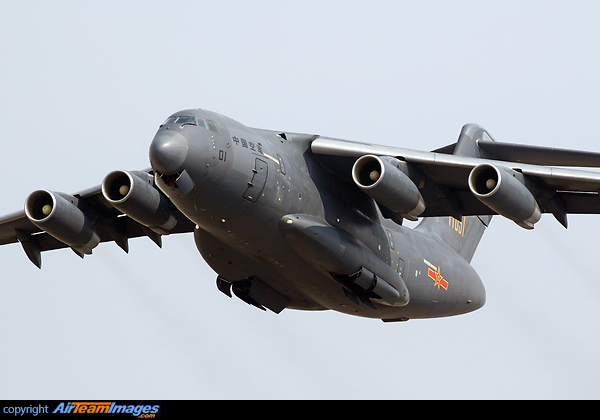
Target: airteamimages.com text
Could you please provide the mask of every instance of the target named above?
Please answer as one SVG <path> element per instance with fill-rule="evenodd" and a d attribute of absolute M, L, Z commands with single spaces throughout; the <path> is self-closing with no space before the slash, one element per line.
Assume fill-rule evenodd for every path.
<path fill-rule="evenodd" d="M 138 418 L 155 418 L 160 412 L 161 404 L 138 404 L 130 403 L 85 401 L 77 402 L 58 402 L 43 404 L 20 405 L 15 400 L 14 404 L 3 404 L 2 415 L 25 416 L 29 417 L 48 414 L 57 415 L 84 414 L 129 415 Z"/>

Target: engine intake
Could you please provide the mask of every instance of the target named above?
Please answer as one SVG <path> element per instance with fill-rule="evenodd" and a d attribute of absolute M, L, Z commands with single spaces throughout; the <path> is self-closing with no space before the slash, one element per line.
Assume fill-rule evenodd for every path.
<path fill-rule="evenodd" d="M 71 195 L 43 190 L 38 190 L 28 196 L 25 203 L 25 213 L 29 220 L 36 226 L 60 241 L 70 246 L 77 251 L 86 254 L 91 254 L 93 249 L 99 244 L 100 239 L 93 225 L 87 216 L 76 205 L 77 199 Z"/>
<path fill-rule="evenodd" d="M 535 224 L 541 219 L 541 212 L 538 204 L 533 195 L 524 184 L 525 180 L 523 174 L 504 167 L 498 167 L 487 163 L 476 166 L 470 173 L 468 182 L 471 192 L 484 204 L 499 214 L 514 221 L 520 226 L 527 229 L 533 229 Z"/>
<path fill-rule="evenodd" d="M 143 172 L 113 171 L 106 176 L 102 183 L 102 193 L 106 200 L 119 210 L 134 220 L 160 234 L 169 234 L 176 224 L 177 220 L 172 213 L 169 199 L 154 186 L 154 178 Z"/>
<path fill-rule="evenodd" d="M 389 156 L 380 157 L 373 155 L 365 155 L 358 159 L 353 166 L 352 173 L 353 180 L 358 187 L 380 204 L 389 209 L 398 213 L 408 220 L 416 221 L 418 216 L 425 210 L 425 203 L 416 185 L 408 176 L 408 165 L 404 162 Z"/>

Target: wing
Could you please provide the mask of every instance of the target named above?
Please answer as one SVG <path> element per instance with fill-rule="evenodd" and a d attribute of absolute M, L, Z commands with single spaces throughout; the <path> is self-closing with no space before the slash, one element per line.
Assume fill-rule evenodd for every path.
<path fill-rule="evenodd" d="M 408 166 L 407 174 L 419 190 L 426 204 L 425 210 L 419 215 L 425 217 L 449 215 L 459 219 L 463 216 L 502 214 L 518 222 L 517 218 L 503 213 L 511 213 L 512 209 L 524 204 L 528 194 L 533 197 L 541 213 L 551 213 L 566 227 L 566 215 L 570 213 L 587 214 L 600 214 L 600 173 L 564 167 L 573 166 L 600 167 L 600 154 L 596 153 L 495 142 L 484 128 L 473 124 L 466 124 L 463 128 L 457 142 L 432 152 L 427 152 L 321 137 L 316 138 L 311 145 L 311 149 L 327 167 L 340 176 L 352 182 L 352 166 L 360 156 L 370 155 L 394 157 Z M 496 182 L 502 186 L 496 190 L 477 191 L 476 175 L 486 175 L 498 168 Z M 511 182 L 510 178 L 518 181 L 525 189 Z M 514 203 L 509 201 L 521 193 Z M 560 165 L 561 167 L 545 166 L 549 164 Z"/>
<path fill-rule="evenodd" d="M 162 246 L 161 234 L 192 232 L 195 225 L 171 204 L 166 196 L 154 186 L 152 170 L 132 172 L 114 171 L 105 180 L 118 182 L 128 186 L 127 194 L 117 200 L 112 200 L 103 193 L 103 184 L 72 195 L 41 190 L 33 193 L 27 199 L 25 209 L 0 218 L 0 245 L 20 242 L 29 259 L 41 269 L 41 253 L 50 250 L 70 247 L 81 257 L 91 253 L 91 249 L 101 242 L 114 242 L 128 253 L 128 238 L 147 236 L 159 246 Z M 148 208 L 134 208 L 131 204 L 136 196 L 155 197 Z M 46 202 L 51 204 L 51 211 L 35 216 L 35 205 L 42 206 Z"/>

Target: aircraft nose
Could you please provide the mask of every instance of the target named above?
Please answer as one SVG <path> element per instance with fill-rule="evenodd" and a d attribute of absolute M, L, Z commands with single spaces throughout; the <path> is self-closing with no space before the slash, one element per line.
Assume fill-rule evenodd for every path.
<path fill-rule="evenodd" d="M 172 131 L 160 132 L 155 136 L 150 146 L 149 152 L 150 162 L 153 169 L 158 172 L 165 175 L 175 174 L 182 169 L 188 153 L 188 144 L 187 140 L 182 134 Z"/>

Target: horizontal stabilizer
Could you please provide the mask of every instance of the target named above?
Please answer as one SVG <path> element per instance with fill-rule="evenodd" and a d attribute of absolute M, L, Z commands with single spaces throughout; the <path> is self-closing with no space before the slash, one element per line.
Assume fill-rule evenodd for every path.
<path fill-rule="evenodd" d="M 488 154 L 499 160 L 537 165 L 560 166 L 589 167 L 600 167 L 600 153 L 538 146 L 518 144 L 484 140 L 477 140 L 477 146 Z"/>

